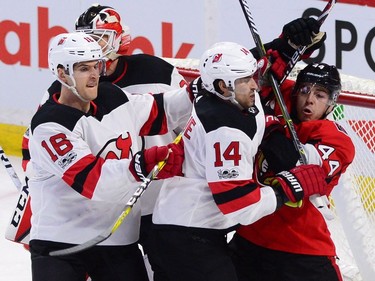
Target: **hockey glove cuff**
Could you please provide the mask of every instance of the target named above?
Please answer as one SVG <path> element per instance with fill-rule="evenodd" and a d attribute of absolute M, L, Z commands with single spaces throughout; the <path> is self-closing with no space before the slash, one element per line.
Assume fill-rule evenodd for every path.
<path fill-rule="evenodd" d="M 275 178 L 272 179 L 270 185 L 276 188 L 280 192 L 284 195 L 284 203 L 289 202 L 296 203 L 314 194 L 324 195 L 326 192 L 327 184 L 325 180 L 325 173 L 322 167 L 315 165 L 302 165 L 292 169 L 289 171 L 284 171 L 277 174 Z"/>
<path fill-rule="evenodd" d="M 190 99 L 193 101 L 196 97 L 202 90 L 203 88 L 202 84 L 202 80 L 201 77 L 197 77 L 197 78 L 190 82 L 187 88 L 187 91 L 188 89 Z"/>
<path fill-rule="evenodd" d="M 266 76 L 269 71 L 273 74 L 277 81 L 280 81 L 283 77 L 285 73 L 287 67 L 287 63 L 277 50 L 273 50 L 271 49 L 267 51 L 267 55 L 266 56 L 261 58 L 258 62 L 258 70 L 260 78 L 260 79 L 264 80 L 263 77 Z"/>
<path fill-rule="evenodd" d="M 159 163 L 165 160 L 165 163 L 157 175 L 157 179 L 163 179 L 171 177 L 182 174 L 182 163 L 184 158 L 183 149 L 183 145 L 181 142 L 178 144 L 170 144 L 167 146 L 154 146 L 148 149 L 146 149 L 135 154 L 130 164 L 130 170 L 135 178 L 140 181 L 144 180 L 154 167 L 159 164 L 159 168 L 161 167 Z"/>

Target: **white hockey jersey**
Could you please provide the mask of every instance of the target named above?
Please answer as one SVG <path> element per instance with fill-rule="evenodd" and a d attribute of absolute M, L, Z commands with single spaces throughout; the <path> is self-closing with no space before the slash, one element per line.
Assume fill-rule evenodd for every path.
<path fill-rule="evenodd" d="M 160 225 L 172 225 L 222 230 L 231 228 L 239 224 L 249 224 L 275 211 L 276 207 L 276 197 L 274 191 L 268 186 L 262 188 L 252 179 L 254 158 L 263 135 L 265 124 L 264 114 L 258 93 L 256 96 L 256 107 L 252 113 L 240 111 L 230 103 L 226 102 L 207 92 L 198 97 L 194 103 L 192 115 L 183 136 L 185 151 L 185 159 L 183 167 L 184 177 L 174 177 L 169 183 L 164 185 L 156 203 L 153 216 L 153 223 Z"/>
<path fill-rule="evenodd" d="M 100 81 L 108 81 L 117 85 L 126 91 L 132 94 L 161 93 L 185 87 L 187 83 L 182 75 L 178 73 L 177 68 L 166 61 L 158 57 L 145 54 L 137 54 L 135 55 L 119 57 L 115 71 L 110 76 L 101 76 Z M 168 181 L 171 179 L 167 179 L 153 182 L 140 199 L 142 216 L 152 214 L 155 203 L 161 187 L 164 181 Z M 167 144 L 173 142 L 177 135 L 174 131 L 178 132 L 184 128 L 189 118 L 181 120 L 178 128 L 174 128 L 165 134 L 154 136 L 146 136 L 144 140 L 145 149 L 156 145 L 158 146 Z"/>
<path fill-rule="evenodd" d="M 186 86 L 186 82 L 173 65 L 158 57 L 145 54 L 136 54 L 138 55 L 124 56 L 119 57 L 114 73 L 108 76 L 99 77 L 101 82 L 110 82 L 117 85 L 131 94 L 162 93 L 176 89 L 182 88 Z M 30 208 L 30 198 L 28 194 L 28 187 L 26 184 L 24 189 L 20 194 L 20 199 L 22 203 L 25 198 L 27 203 L 20 211 L 18 201 L 14 213 L 11 222 L 8 226 L 5 237 L 9 240 L 28 244 L 31 225 L 30 222 L 31 213 Z M 141 204 L 141 209 L 142 215 L 146 215 L 151 214 L 158 194 L 163 181 L 154 181 L 142 196 L 137 204 Z M 141 137 L 145 139 L 143 147 L 148 148 L 155 145 L 164 145 L 173 141 L 176 135 L 171 129 L 169 132 L 162 135 Z M 22 148 L 23 158 L 22 165 L 28 178 L 34 172 L 31 165 L 28 145 L 29 135 L 29 128 L 23 137 Z M 45 93 L 41 101 L 40 106 L 46 102 L 53 94 L 60 91 L 61 83 L 55 80 Z M 183 96 L 178 100 L 184 104 L 174 104 L 174 106 L 185 108 L 189 105 L 189 113 L 191 112 L 191 101 L 186 97 L 185 93 L 181 92 Z M 179 127 L 183 128 L 190 114 L 187 114 L 185 118 L 180 118 Z"/>
<path fill-rule="evenodd" d="M 76 244 L 85 242 L 102 232 L 114 222 L 139 184 L 128 170 L 132 156 L 140 149 L 138 135 L 165 133 L 170 128 L 175 128 L 178 124 L 189 112 L 189 108 L 172 106 L 178 104 L 189 104 L 183 101 L 188 98 L 185 89 L 169 92 L 162 95 L 134 95 L 126 94 L 118 87 L 106 82 L 99 84 L 99 95 L 91 105 L 91 114 L 86 114 L 76 109 L 58 103 L 55 95 L 44 104 L 33 117 L 31 124 L 31 134 L 29 142 L 31 158 L 35 174 L 29 182 L 31 200 L 32 218 L 31 240 L 36 239 Z M 125 245 L 138 241 L 140 213 L 139 206 L 135 205 L 132 211 L 118 230 L 108 239 L 101 244 L 105 245 Z"/>

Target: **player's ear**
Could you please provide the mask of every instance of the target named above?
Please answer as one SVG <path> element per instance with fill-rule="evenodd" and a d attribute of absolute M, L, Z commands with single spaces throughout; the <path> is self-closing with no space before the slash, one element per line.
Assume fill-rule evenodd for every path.
<path fill-rule="evenodd" d="M 58 76 L 58 78 L 65 82 L 67 81 L 67 76 L 65 71 L 63 67 L 59 67 L 57 70 Z"/>
<path fill-rule="evenodd" d="M 228 89 L 224 81 L 222 80 L 218 80 L 214 82 L 214 86 L 215 86 L 215 82 L 217 83 L 215 88 L 217 92 L 218 92 L 223 95 L 227 92 L 228 92 Z"/>

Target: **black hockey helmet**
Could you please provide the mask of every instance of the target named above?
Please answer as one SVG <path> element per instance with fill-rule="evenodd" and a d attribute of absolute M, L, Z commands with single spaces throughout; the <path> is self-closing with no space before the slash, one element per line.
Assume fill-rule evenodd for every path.
<path fill-rule="evenodd" d="M 309 83 L 318 84 L 322 86 L 328 90 L 330 95 L 330 100 L 332 101 L 332 105 L 336 104 L 339 95 L 341 90 L 341 82 L 340 75 L 336 67 L 332 65 L 330 65 L 323 63 L 312 63 L 307 65 L 304 69 L 300 71 L 297 77 L 295 90 L 297 90 L 302 83 Z"/>
<path fill-rule="evenodd" d="M 77 30 L 96 29 L 96 23 L 94 20 L 98 15 L 100 16 L 102 21 L 105 21 L 106 14 L 99 15 L 102 10 L 106 9 L 110 9 L 115 10 L 111 7 L 107 6 L 102 6 L 98 4 L 95 4 L 90 7 L 83 13 L 79 16 L 75 23 L 75 29 Z"/>

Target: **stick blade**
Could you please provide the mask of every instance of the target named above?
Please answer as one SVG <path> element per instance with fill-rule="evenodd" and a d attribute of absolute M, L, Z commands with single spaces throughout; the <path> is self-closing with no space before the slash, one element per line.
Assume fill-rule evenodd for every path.
<path fill-rule="evenodd" d="M 69 248 L 53 251 L 52 251 L 48 254 L 51 256 L 62 256 L 66 255 L 73 254 L 83 251 L 90 248 L 107 239 L 112 235 L 112 232 L 113 231 L 109 230 L 97 236 L 90 240 L 89 240 L 82 244 L 79 244 L 75 246 Z"/>

